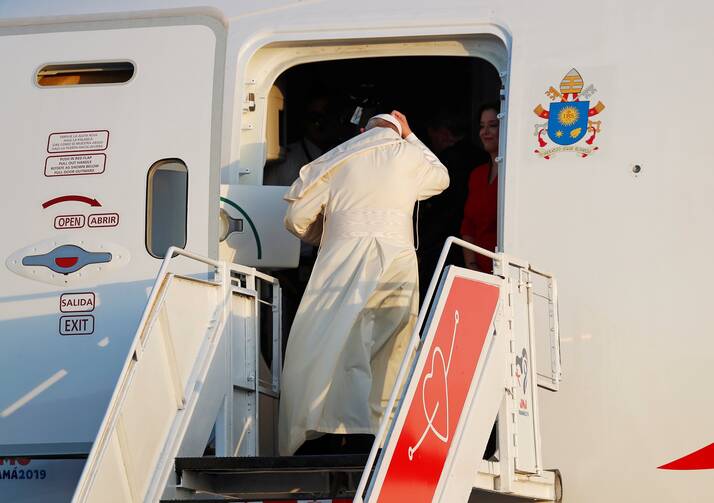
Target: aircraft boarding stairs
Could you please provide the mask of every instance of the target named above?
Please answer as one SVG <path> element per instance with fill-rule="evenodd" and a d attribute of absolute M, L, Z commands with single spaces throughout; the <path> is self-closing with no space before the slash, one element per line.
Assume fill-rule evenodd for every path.
<path fill-rule="evenodd" d="M 537 386 L 558 390 L 560 375 L 557 295 L 554 278 L 504 254 L 494 254 L 457 239 L 448 238 L 432 280 L 393 393 L 370 455 L 275 456 L 281 362 L 281 291 L 277 280 L 248 267 L 213 261 L 173 247 L 166 255 L 117 385 L 77 487 L 73 502 L 208 501 L 443 501 L 532 501 L 560 501 L 559 474 L 543 468 L 539 433 Z M 452 245 L 464 246 L 494 259 L 494 276 L 454 267 L 442 268 Z M 498 461 L 481 459 L 496 416 L 499 445 Z M 536 372 L 536 345 L 546 347 L 550 361 L 546 372 Z M 203 274 L 185 275 L 172 272 L 176 262 L 192 262 Z M 490 500 L 494 493 L 507 494 L 507 499 Z"/>

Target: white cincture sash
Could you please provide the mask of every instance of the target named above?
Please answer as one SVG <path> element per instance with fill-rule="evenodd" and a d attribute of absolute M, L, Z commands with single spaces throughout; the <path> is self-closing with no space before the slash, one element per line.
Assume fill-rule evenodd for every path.
<path fill-rule="evenodd" d="M 396 244 L 413 247 L 413 227 L 411 215 L 396 209 L 368 209 L 356 210 L 352 209 L 332 213 L 325 219 L 325 232 L 323 238 L 328 242 L 337 239 L 371 237 L 384 239 Z"/>

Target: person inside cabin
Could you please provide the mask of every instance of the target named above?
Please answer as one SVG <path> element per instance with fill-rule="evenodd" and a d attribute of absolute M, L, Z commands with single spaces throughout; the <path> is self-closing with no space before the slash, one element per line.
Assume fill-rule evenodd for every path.
<path fill-rule="evenodd" d="M 499 148 L 499 121 L 498 116 L 501 105 L 497 102 L 482 105 L 479 115 L 479 135 L 483 148 L 489 156 L 488 161 L 475 167 L 469 176 L 468 187 L 468 193 L 463 213 L 463 219 L 461 225 L 461 235 L 464 240 L 470 242 L 488 250 L 496 250 L 497 236 L 498 166 L 496 160 Z M 492 272 L 492 260 L 469 250 L 463 249 L 463 256 L 466 267 L 488 273 Z"/>
<path fill-rule="evenodd" d="M 285 160 L 277 164 L 266 166 L 264 177 L 264 185 L 289 186 L 296 180 L 301 168 L 319 157 L 336 143 L 337 128 L 335 119 L 331 109 L 332 105 L 332 100 L 326 92 L 312 91 L 311 96 L 308 100 L 302 118 L 302 135 L 300 139 L 288 144 L 286 148 Z"/>
<path fill-rule="evenodd" d="M 464 240 L 489 250 L 495 250 L 497 241 L 498 166 L 496 160 L 499 148 L 499 118 L 500 106 L 498 102 L 484 104 L 479 111 L 479 135 L 483 148 L 490 159 L 474 168 L 469 177 L 467 197 L 461 227 L 461 235 Z M 463 256 L 466 267 L 483 272 L 491 273 L 493 268 L 492 260 L 467 249 L 463 249 Z M 497 421 L 493 426 L 482 458 L 489 460 L 498 460 Z"/>
<path fill-rule="evenodd" d="M 382 113 L 369 120 L 364 131 L 301 169 L 300 175 L 284 197 L 289 204 L 285 219 L 287 229 L 300 238 L 320 245 L 316 263 L 290 331 L 283 370 L 279 418 L 279 450 L 282 455 L 364 452 L 370 449 L 418 314 L 418 273 L 412 226 L 412 216 L 415 203 L 440 193 L 449 185 L 448 171 L 437 158 L 412 132 L 405 116 L 394 110 L 391 115 Z"/>
<path fill-rule="evenodd" d="M 488 155 L 471 141 L 468 136 L 468 119 L 455 107 L 441 107 L 427 119 L 426 133 L 429 147 L 448 169 L 451 182 L 449 187 L 440 194 L 422 203 L 419 209 L 419 248 L 417 252 L 419 261 L 420 295 L 424 297 L 442 250 L 444 243 L 449 236 L 459 236 L 465 202 L 467 197 L 469 176 L 474 167 L 486 162 Z M 457 248 L 453 248 L 447 260 L 448 264 L 464 266 L 463 253 Z"/>

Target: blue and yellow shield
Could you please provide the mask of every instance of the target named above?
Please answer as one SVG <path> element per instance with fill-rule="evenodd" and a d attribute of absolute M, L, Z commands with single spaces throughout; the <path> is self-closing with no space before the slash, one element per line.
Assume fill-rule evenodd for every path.
<path fill-rule="evenodd" d="M 548 129 L 548 135 L 553 142 L 560 145 L 572 145 L 584 137 L 587 131 L 589 105 L 589 101 L 574 101 L 572 102 L 559 102 L 551 103 L 549 110 Z"/>

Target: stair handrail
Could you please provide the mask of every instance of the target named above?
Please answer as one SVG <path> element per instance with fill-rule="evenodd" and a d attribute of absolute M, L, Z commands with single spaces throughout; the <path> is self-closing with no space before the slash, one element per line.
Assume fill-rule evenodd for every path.
<path fill-rule="evenodd" d="M 392 421 L 392 414 L 400 390 L 411 367 L 416 364 L 417 358 L 411 359 L 422 339 L 420 335 L 442 272 L 452 246 L 455 245 L 494 260 L 494 274 L 504 277 L 507 265 L 511 265 L 531 271 L 550 279 L 555 279 L 552 274 L 532 267 L 529 262 L 518 258 L 509 256 L 501 252 L 494 252 L 478 246 L 462 239 L 451 236 L 446 239 L 423 301 L 417 320 L 399 369 L 389 401 L 385 409 L 376 435 L 353 501 L 357 503 L 364 503 L 363 496 L 372 474 L 372 470 L 381 447 L 382 442 Z"/>
<path fill-rule="evenodd" d="M 220 282 L 224 290 L 230 285 L 230 276 L 227 272 L 227 264 L 205 257 L 174 246 L 170 246 L 166 253 L 150 294 L 126 357 L 110 400 L 82 472 L 71 503 L 79 503 L 84 501 L 96 475 L 95 465 L 102 459 L 108 446 L 108 441 L 118 418 L 114 411 L 118 403 L 122 399 L 125 388 L 119 385 L 129 369 L 132 360 L 138 361 L 141 355 L 142 335 L 146 330 L 165 279 L 169 272 L 169 267 L 174 257 L 181 256 L 213 267 L 217 270 Z M 225 294 L 222 298 L 223 306 L 223 319 L 225 319 Z"/>

